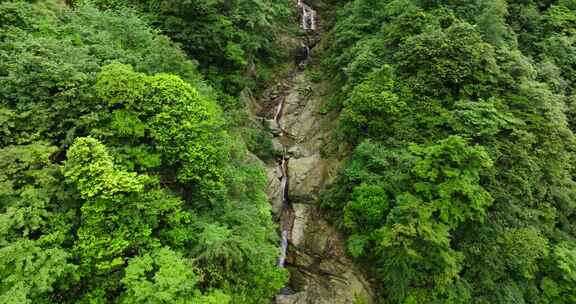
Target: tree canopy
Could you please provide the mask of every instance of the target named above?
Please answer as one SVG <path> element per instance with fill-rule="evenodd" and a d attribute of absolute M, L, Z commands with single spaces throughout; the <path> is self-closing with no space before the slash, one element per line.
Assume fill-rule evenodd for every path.
<path fill-rule="evenodd" d="M 0 1 L 0 122 L 0 303 L 265 303 L 285 284 L 286 272 L 276 267 L 277 239 L 264 189 L 267 183 L 260 167 L 246 161 L 246 148 L 241 138 L 231 135 L 235 131 L 218 103 L 226 93 L 209 85 L 197 68 L 198 64 L 167 37 L 151 27 L 139 11 L 126 7 L 104 10 L 89 4 L 79 4 L 72 10 L 55 1 Z"/>
<path fill-rule="evenodd" d="M 574 5 L 571 1 L 419 1 L 404 0 L 382 1 L 356 0 L 346 2 L 337 15 L 330 37 L 330 50 L 324 61 L 325 70 L 339 90 L 334 93 L 334 104 L 342 113 L 339 133 L 355 150 L 336 184 L 324 194 L 323 204 L 347 235 L 349 252 L 378 279 L 383 303 L 575 303 L 573 282 L 566 278 L 576 270 L 573 263 L 576 240 L 574 221 L 574 145 L 572 104 L 574 79 L 571 70 Z"/>
<path fill-rule="evenodd" d="M 324 9 L 317 33 L 297 32 L 287 24 L 293 16 L 288 0 L 177 1 L 173 0 L 0 0 L 0 303 L 270 303 L 288 280 L 288 270 L 277 267 L 279 238 L 265 191 L 268 183 L 262 167 L 249 152 L 268 162 L 277 154 L 265 128 L 255 129 L 240 97 L 256 93 L 282 69 L 313 76 L 322 83 L 310 87 L 331 87 L 329 107 L 340 115 L 333 139 L 340 155 L 321 154 L 346 160 L 335 182 L 321 193 L 320 206 L 344 235 L 347 252 L 373 279 L 378 303 L 487 303 L 576 304 L 576 138 L 576 2 L 572 0 L 354 0 L 306 2 Z M 315 41 L 325 32 L 306 64 L 297 65 L 283 46 Z"/>

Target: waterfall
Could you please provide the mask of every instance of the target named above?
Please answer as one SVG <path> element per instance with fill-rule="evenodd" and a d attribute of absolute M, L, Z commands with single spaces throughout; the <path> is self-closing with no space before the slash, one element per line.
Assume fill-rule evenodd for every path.
<path fill-rule="evenodd" d="M 307 60 L 310 56 L 310 48 L 307 43 L 302 43 L 303 48 L 305 52 L 305 60 Z"/>
<path fill-rule="evenodd" d="M 285 264 L 286 257 L 288 245 L 288 231 L 286 230 L 282 230 L 281 235 L 281 253 L 278 259 L 278 267 L 283 268 L 284 268 Z"/>
<path fill-rule="evenodd" d="M 289 158 L 287 155 L 286 147 L 285 147 L 281 158 L 278 162 L 280 173 L 280 184 L 282 209 L 280 213 L 281 245 L 280 246 L 281 251 L 278 260 L 278 267 L 284 268 L 286 260 L 289 241 L 293 224 L 293 210 L 288 198 L 288 182 L 289 178 L 288 173 L 288 164 Z M 301 28 L 307 31 L 314 31 L 316 28 L 316 11 L 309 6 L 305 4 L 302 0 L 298 0 L 298 9 L 300 10 L 301 18 Z M 280 131 L 279 137 L 285 137 L 286 135 L 282 127 L 282 113 L 284 110 L 285 96 L 278 99 L 278 104 L 275 111 L 274 120 L 276 126 Z M 303 40 L 302 44 L 307 59 L 310 54 L 310 47 Z"/>
<path fill-rule="evenodd" d="M 287 197 L 287 190 L 288 192 L 287 186 L 288 182 L 287 167 L 287 159 L 285 151 L 280 164 L 281 173 L 282 171 L 281 186 L 281 201 L 284 207 L 288 202 Z"/>
<path fill-rule="evenodd" d="M 316 11 L 306 4 L 299 0 L 298 3 L 298 7 L 300 11 L 301 15 L 301 28 L 305 30 L 309 30 L 313 31 L 316 30 Z"/>
<path fill-rule="evenodd" d="M 284 267 L 287 253 L 288 243 L 288 238 L 291 227 L 291 223 L 290 223 L 284 219 L 289 219 L 290 215 L 288 213 L 290 212 L 289 208 L 287 195 L 288 187 L 288 182 L 287 165 L 288 159 L 286 156 L 286 151 L 284 151 L 282 158 L 279 164 L 279 168 L 281 173 L 281 195 L 282 209 L 280 214 L 281 238 L 281 250 L 280 255 L 278 259 L 278 267 Z"/>
<path fill-rule="evenodd" d="M 284 98 L 281 98 L 277 106 L 277 108 L 274 117 L 274 121 L 276 125 L 276 126 L 280 131 L 280 135 L 284 134 L 283 133 L 281 123 L 281 117 L 283 109 L 284 103 Z"/>

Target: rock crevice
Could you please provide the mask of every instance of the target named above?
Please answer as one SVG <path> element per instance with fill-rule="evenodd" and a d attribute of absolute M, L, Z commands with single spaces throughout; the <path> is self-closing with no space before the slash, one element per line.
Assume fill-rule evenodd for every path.
<path fill-rule="evenodd" d="M 292 69 L 273 86 L 268 89 L 252 109 L 267 126 L 272 133 L 274 145 L 281 153 L 277 164 L 267 164 L 267 171 L 269 180 L 268 195 L 272 204 L 272 209 L 279 221 L 282 251 L 279 258 L 279 266 L 288 268 L 291 274 L 289 285 L 276 297 L 275 302 L 279 304 L 316 304 L 373 303 L 373 291 L 361 271 L 357 268 L 346 254 L 344 241 L 342 237 L 323 217 L 317 203 L 319 194 L 326 185 L 332 182 L 340 164 L 339 159 L 323 156 L 321 152 L 329 143 L 331 134 L 336 125 L 337 114 L 321 114 L 321 108 L 325 101 L 322 93 L 321 84 L 312 84 L 307 78 L 304 69 L 309 56 L 314 56 L 314 46 L 318 45 L 321 28 L 320 19 L 312 4 L 299 1 L 294 5 L 299 11 L 301 29 L 310 34 L 293 44 L 298 48 L 305 48 L 307 56 L 300 56 Z"/>

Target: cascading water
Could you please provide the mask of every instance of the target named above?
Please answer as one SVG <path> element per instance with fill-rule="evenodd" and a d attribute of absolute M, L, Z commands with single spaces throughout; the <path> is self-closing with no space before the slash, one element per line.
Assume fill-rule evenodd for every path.
<path fill-rule="evenodd" d="M 281 254 L 278 260 L 278 265 L 281 269 L 282 268 L 285 266 L 286 255 L 288 246 L 288 232 L 287 230 L 283 230 L 281 234 Z"/>
<path fill-rule="evenodd" d="M 331 181 L 329 174 L 330 170 L 337 168 L 336 162 L 325 160 L 321 154 L 322 146 L 328 142 L 331 129 L 335 125 L 334 116 L 319 114 L 323 101 L 324 90 L 311 94 L 312 90 L 322 88 L 322 86 L 313 86 L 310 79 L 306 77 L 307 71 L 317 69 L 314 58 L 318 54 L 314 49 L 322 41 L 323 25 L 321 16 L 309 5 L 302 2 L 312 0 L 290 0 L 299 14 L 294 22 L 299 26 L 302 35 L 292 36 L 285 40 L 291 47 L 292 58 L 286 58 L 285 63 L 290 64 L 292 68 L 278 75 L 278 81 L 264 90 L 258 104 L 252 108 L 260 118 L 264 128 L 272 132 L 274 146 L 280 154 L 275 163 L 266 163 L 267 174 L 270 178 L 267 191 L 278 223 L 279 250 L 276 262 L 278 268 L 289 268 L 290 278 L 286 285 L 279 291 L 270 303 L 280 304 L 333 303 L 354 303 L 359 300 L 373 304 L 369 284 L 345 255 L 345 246 L 340 235 L 323 219 L 315 201 L 323 186 Z"/>
<path fill-rule="evenodd" d="M 282 136 L 284 132 L 283 133 L 281 122 L 281 116 L 283 109 L 284 103 L 284 99 L 282 98 L 280 98 L 279 103 L 278 103 L 274 117 L 274 121 L 278 130 L 280 130 L 280 136 Z"/>
<path fill-rule="evenodd" d="M 285 267 L 289 240 L 294 221 L 293 216 L 293 210 L 288 198 L 288 164 L 289 158 L 286 151 L 286 147 L 285 147 L 281 158 L 279 161 L 279 167 L 281 183 L 281 197 L 282 209 L 280 215 L 281 241 L 280 247 L 281 251 L 278 260 L 278 267 Z M 303 30 L 308 31 L 314 31 L 316 28 L 316 11 L 306 4 L 301 1 L 303 0 L 298 0 L 298 9 L 300 10 L 301 20 L 300 25 Z M 274 115 L 274 122 L 277 129 L 281 132 L 277 135 L 281 137 L 288 135 L 284 131 L 282 125 L 282 114 L 284 107 L 285 98 L 279 98 Z M 303 41 L 302 46 L 305 53 L 304 61 L 307 60 L 310 54 L 310 48 L 308 44 Z"/>
<path fill-rule="evenodd" d="M 305 60 L 309 58 L 310 54 L 310 48 L 308 44 L 304 43 L 302 43 L 302 47 L 304 51 L 304 58 Z"/>
<path fill-rule="evenodd" d="M 300 9 L 301 13 L 301 28 L 305 30 L 310 30 L 314 31 L 316 28 L 316 11 L 306 4 L 300 0 L 298 2 L 298 8 Z"/>
<path fill-rule="evenodd" d="M 293 224 L 290 220 L 290 213 L 293 211 L 288 201 L 287 190 L 288 192 L 288 177 L 287 168 L 288 158 L 286 155 L 286 151 L 284 151 L 282 158 L 279 164 L 279 168 L 281 173 L 281 196 L 282 208 L 280 216 L 281 236 L 281 251 L 280 255 L 278 259 L 278 266 L 282 268 L 285 266 L 285 262 L 287 254 L 289 234 Z"/>

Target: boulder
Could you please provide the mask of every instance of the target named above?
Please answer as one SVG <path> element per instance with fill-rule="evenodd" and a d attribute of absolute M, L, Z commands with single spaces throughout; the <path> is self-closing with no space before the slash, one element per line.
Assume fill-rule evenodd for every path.
<path fill-rule="evenodd" d="M 317 196 L 324 182 L 325 168 L 325 162 L 321 158 L 319 154 L 315 154 L 310 156 L 301 158 L 291 158 L 288 163 L 289 186 L 288 195 L 294 201 L 307 201 L 314 200 Z"/>

